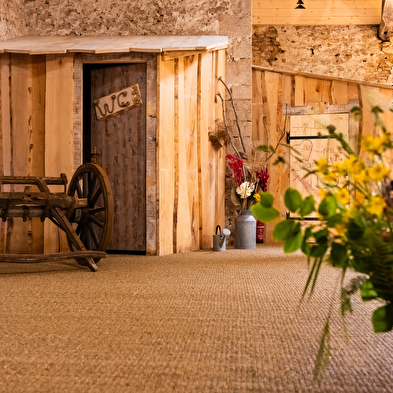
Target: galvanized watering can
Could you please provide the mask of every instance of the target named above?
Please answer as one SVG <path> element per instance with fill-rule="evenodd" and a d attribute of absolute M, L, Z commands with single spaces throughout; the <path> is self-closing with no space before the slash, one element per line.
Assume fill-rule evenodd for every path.
<path fill-rule="evenodd" d="M 230 230 L 225 228 L 222 232 L 220 225 L 217 225 L 216 229 L 216 233 L 213 237 L 213 251 L 226 251 L 226 237 L 230 235 Z"/>

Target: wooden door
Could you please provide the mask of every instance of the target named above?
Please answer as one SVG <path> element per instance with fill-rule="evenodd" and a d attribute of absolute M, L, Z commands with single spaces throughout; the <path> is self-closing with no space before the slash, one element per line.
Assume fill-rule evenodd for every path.
<path fill-rule="evenodd" d="M 112 240 L 108 250 L 145 252 L 146 248 L 146 64 L 114 64 L 96 65 L 84 65 L 84 162 L 95 162 L 105 170 L 112 185 L 115 203 L 115 219 Z M 115 102 L 124 107 L 129 105 L 129 107 L 116 112 L 111 105 L 102 105 L 103 97 L 109 97 L 109 104 Z M 139 88 L 141 103 L 137 101 L 137 107 L 132 107 L 135 92 L 130 88 L 134 89 Z M 101 105 L 101 112 L 97 109 L 97 105 Z"/>

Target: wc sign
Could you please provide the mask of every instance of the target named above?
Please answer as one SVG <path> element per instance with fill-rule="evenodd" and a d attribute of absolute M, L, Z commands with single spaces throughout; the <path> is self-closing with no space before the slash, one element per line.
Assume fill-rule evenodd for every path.
<path fill-rule="evenodd" d="M 139 85 L 135 84 L 122 90 L 100 98 L 94 101 L 94 106 L 97 120 L 101 121 L 114 116 L 122 112 L 138 107 L 142 105 L 142 101 L 140 93 Z"/>

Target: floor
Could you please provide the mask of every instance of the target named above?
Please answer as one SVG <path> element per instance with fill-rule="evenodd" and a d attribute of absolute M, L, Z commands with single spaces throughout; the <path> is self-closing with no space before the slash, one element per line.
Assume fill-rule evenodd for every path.
<path fill-rule="evenodd" d="M 332 294 L 340 273 L 329 266 L 323 268 L 314 296 L 300 304 L 301 294 L 307 278 L 307 262 L 301 254 L 285 255 L 279 246 L 260 245 L 257 250 L 228 250 L 222 253 L 205 251 L 161 257 L 111 255 L 98 263 L 99 271 L 94 273 L 73 261 L 33 264 L 0 264 L 0 392 L 138 392 L 240 392 L 335 392 L 374 393 L 393 392 L 392 378 L 393 366 L 393 333 L 374 334 L 370 323 L 372 304 L 364 304 L 357 297 L 355 313 L 347 319 L 349 338 L 346 342 L 338 309 L 337 297 Z M 326 315 L 333 306 L 330 362 L 321 382 L 313 379 L 313 368 Z"/>

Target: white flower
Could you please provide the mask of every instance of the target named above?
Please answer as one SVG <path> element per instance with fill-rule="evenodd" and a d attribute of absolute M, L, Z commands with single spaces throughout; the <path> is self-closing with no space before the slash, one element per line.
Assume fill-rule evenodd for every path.
<path fill-rule="evenodd" d="M 243 198 L 248 198 L 254 190 L 255 189 L 255 185 L 254 183 L 244 182 L 238 187 L 237 187 L 236 191 L 240 196 L 240 198 L 245 199 Z"/>

